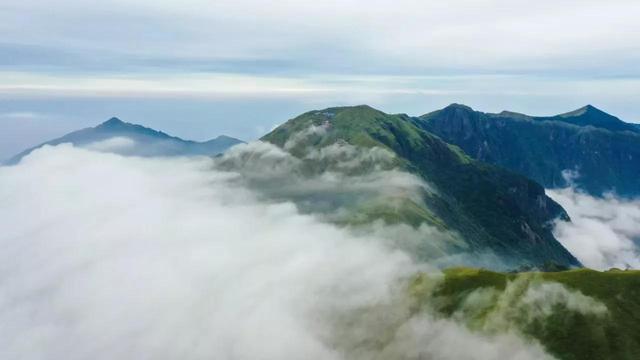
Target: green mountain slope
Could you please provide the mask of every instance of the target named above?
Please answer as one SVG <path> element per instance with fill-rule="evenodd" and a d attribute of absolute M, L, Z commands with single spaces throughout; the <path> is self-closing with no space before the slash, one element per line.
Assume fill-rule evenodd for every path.
<path fill-rule="evenodd" d="M 410 288 L 417 301 L 446 317 L 453 317 L 465 323 L 472 329 L 489 334 L 504 332 L 517 332 L 537 340 L 552 354 L 560 359 L 574 360 L 591 359 L 640 359 L 640 271 L 625 271 L 615 270 L 604 272 L 583 269 L 551 273 L 531 273 L 509 274 L 466 268 L 458 268 L 445 271 L 444 279 L 430 277 L 426 275 L 418 276 Z"/>
<path fill-rule="evenodd" d="M 636 126 L 624 122 L 591 106 L 587 106 L 572 112 L 552 117 L 535 117 L 509 112 L 494 114 L 479 112 L 462 105 L 453 104 L 443 109 L 415 118 L 415 124 L 421 128 L 437 135 L 449 143 L 458 145 L 468 154 L 476 159 L 505 167 L 524 175 L 548 187 L 566 186 L 567 182 L 563 174 L 564 170 L 576 171 L 580 176 L 572 181 L 592 195 L 600 196 L 603 192 L 614 190 L 620 195 L 631 196 L 640 195 L 640 146 L 640 132 Z"/>
<path fill-rule="evenodd" d="M 469 158 L 458 148 L 448 144 L 416 126 L 410 117 L 403 115 L 389 115 L 367 106 L 333 108 L 305 113 L 281 125 L 262 139 L 287 150 L 299 159 L 309 158 L 309 153 L 342 142 L 368 149 L 381 148 L 389 150 L 396 158 L 396 165 L 401 169 L 417 175 L 433 187 L 436 191 L 424 193 L 422 202 L 403 205 L 402 211 L 393 211 L 383 205 L 374 210 L 364 209 L 373 218 L 381 218 L 389 222 L 400 222 L 416 226 L 423 222 L 450 230 L 460 234 L 464 241 L 464 245 L 453 250 L 476 254 L 489 253 L 499 257 L 494 266 L 512 267 L 527 266 L 544 267 L 550 264 L 565 266 L 578 266 L 579 262 L 559 244 L 550 232 L 550 222 L 557 217 L 566 217 L 563 208 L 544 195 L 544 189 L 536 183 L 520 175 Z M 324 165 L 315 163 L 316 167 Z"/>

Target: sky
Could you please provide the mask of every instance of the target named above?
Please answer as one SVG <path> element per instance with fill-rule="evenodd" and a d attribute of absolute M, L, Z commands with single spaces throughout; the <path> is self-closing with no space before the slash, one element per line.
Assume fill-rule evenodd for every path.
<path fill-rule="evenodd" d="M 8 157 L 30 146 L 86 126 L 93 126 L 113 116 L 189 139 L 204 140 L 223 134 L 251 141 L 300 112 L 332 106 L 368 104 L 387 112 L 418 115 L 458 102 L 482 111 L 497 112 L 505 109 L 536 115 L 552 115 L 592 104 L 629 122 L 640 122 L 640 4 L 636 0 L 598 1 L 587 0 L 539 1 L 510 0 L 394 1 L 270 1 L 248 0 L 223 1 L 111 0 L 96 2 L 69 0 L 0 1 L 0 158 Z"/>

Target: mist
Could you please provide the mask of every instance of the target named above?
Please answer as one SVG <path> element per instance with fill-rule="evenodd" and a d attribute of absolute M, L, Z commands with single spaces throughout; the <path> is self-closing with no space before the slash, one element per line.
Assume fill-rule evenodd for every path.
<path fill-rule="evenodd" d="M 81 149 L 66 144 L 38 149 L 14 166 L 0 168 L 0 245 L 0 357 L 8 359 L 105 359 L 124 358 L 147 359 L 405 359 L 429 358 L 438 359 L 536 359 L 548 357 L 537 343 L 510 332 L 488 336 L 471 332 L 464 325 L 423 312 L 415 313 L 406 292 L 407 281 L 419 271 L 434 271 L 432 267 L 415 261 L 406 253 L 371 233 L 356 234 L 313 216 L 300 213 L 295 203 L 267 200 L 241 184 L 238 173 L 217 170 L 212 158 L 138 158 Z M 468 343 L 469 347 L 452 346 L 456 343 Z"/>
<path fill-rule="evenodd" d="M 615 267 L 624 269 L 629 268 L 640 269 L 640 199 L 624 199 L 612 193 L 608 193 L 599 198 L 588 195 L 574 186 L 562 189 L 547 190 L 548 195 L 563 206 L 571 218 L 571 222 L 558 221 L 555 225 L 554 232 L 555 237 L 575 256 L 587 267 L 603 270 Z"/>

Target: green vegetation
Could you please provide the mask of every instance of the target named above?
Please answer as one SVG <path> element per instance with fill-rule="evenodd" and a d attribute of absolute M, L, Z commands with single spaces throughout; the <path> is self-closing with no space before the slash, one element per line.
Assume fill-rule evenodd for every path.
<path fill-rule="evenodd" d="M 391 204 L 381 200 L 360 203 L 346 221 L 349 225 L 380 221 L 416 226 L 427 224 L 459 234 L 464 243 L 450 246 L 435 245 L 424 248 L 451 254 L 457 251 L 479 255 L 488 252 L 498 255 L 502 268 L 553 271 L 539 272 L 502 273 L 472 268 L 451 268 L 438 275 L 421 274 L 412 280 L 409 291 L 415 301 L 414 312 L 427 311 L 462 323 L 474 331 L 490 335 L 511 332 L 540 342 L 549 353 L 561 359 L 640 359 L 640 271 L 613 270 L 605 272 L 574 268 L 578 263 L 553 237 L 549 230 L 549 222 L 557 217 L 567 217 L 561 207 L 545 196 L 542 186 L 516 173 L 472 159 L 465 152 L 477 158 L 504 159 L 518 172 L 543 174 L 544 184 L 558 184 L 561 170 L 571 167 L 557 161 L 556 157 L 577 160 L 561 151 L 572 152 L 572 141 L 564 151 L 560 142 L 568 140 L 594 145 L 601 155 L 590 155 L 583 170 L 593 169 L 610 155 L 604 144 L 632 153 L 626 148 L 638 135 L 615 127 L 623 126 L 587 108 L 559 119 L 537 119 L 510 113 L 491 115 L 473 112 L 470 108 L 456 105 L 418 120 L 404 115 L 389 115 L 366 106 L 335 108 L 309 112 L 289 121 L 262 138 L 288 150 L 298 158 L 305 159 L 310 152 L 340 142 L 371 149 L 376 147 L 390 150 L 395 155 L 394 166 L 418 176 L 436 190 L 423 193 L 423 202 L 405 200 Z M 586 187 L 594 189 L 624 173 L 612 168 L 618 165 L 610 164 L 611 168 L 604 168 L 599 180 Z M 464 142 L 452 142 L 461 146 L 450 145 L 431 133 L 432 128 L 440 134 L 472 139 L 474 149 Z M 550 138 L 559 142 L 550 149 L 542 139 Z M 327 163 L 310 163 L 310 168 L 328 168 Z M 483 153 L 482 142 L 486 139 L 489 153 Z M 616 139 L 633 139 L 613 145 Z M 467 256 L 465 263 L 473 263 Z"/>
<path fill-rule="evenodd" d="M 625 271 L 615 270 L 601 272 L 585 269 L 579 269 L 561 272 L 533 273 L 498 273 L 480 269 L 456 268 L 446 270 L 443 277 L 417 276 L 411 286 L 411 293 L 422 307 L 427 307 L 445 317 L 453 317 L 467 324 L 470 328 L 480 332 L 493 333 L 513 331 L 538 340 L 550 353 L 561 359 L 640 359 L 640 271 Z"/>
<path fill-rule="evenodd" d="M 536 183 L 512 172 L 473 160 L 460 149 L 419 128 L 410 116 L 386 114 L 368 106 L 357 106 L 311 111 L 290 120 L 262 138 L 285 149 L 302 160 L 312 151 L 340 142 L 370 149 L 376 147 L 390 150 L 395 156 L 395 167 L 417 175 L 436 191 L 424 193 L 422 202 L 405 203 L 408 207 L 399 211 L 397 207 L 374 206 L 366 209 L 360 208 L 353 221 L 382 219 L 395 223 L 405 223 L 414 226 L 425 223 L 453 231 L 462 236 L 466 243 L 464 247 L 457 247 L 457 251 L 495 254 L 500 261 L 494 265 L 498 269 L 517 268 L 523 266 L 542 268 L 547 264 L 557 264 L 563 266 L 579 266 L 578 261 L 559 244 L 550 232 L 549 223 L 557 217 L 566 217 L 563 208 L 544 195 L 544 189 Z M 327 165 L 314 161 L 310 166 L 317 167 Z"/>
<path fill-rule="evenodd" d="M 437 135 L 447 142 L 460 146 L 466 153 L 478 160 L 502 166 L 524 175 L 548 187 L 564 186 L 566 182 L 563 176 L 563 170 L 578 170 L 581 176 L 574 180 L 581 188 L 596 196 L 613 189 L 620 195 L 635 196 L 640 195 L 640 187 L 637 180 L 640 169 L 640 131 L 634 126 L 590 106 L 566 114 L 550 117 L 535 117 L 509 112 L 494 114 L 479 112 L 462 105 L 453 104 L 443 109 L 422 116 L 413 120 L 418 127 Z"/>

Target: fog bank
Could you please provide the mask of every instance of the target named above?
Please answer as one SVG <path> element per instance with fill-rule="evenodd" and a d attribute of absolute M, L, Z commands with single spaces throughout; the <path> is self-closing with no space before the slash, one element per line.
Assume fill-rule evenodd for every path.
<path fill-rule="evenodd" d="M 413 314 L 406 293 L 406 281 L 418 271 L 430 270 L 428 265 L 415 263 L 409 256 L 373 234 L 355 234 L 303 213 L 290 201 L 266 201 L 243 185 L 236 172 L 214 170 L 214 160 L 207 158 L 147 158 L 125 157 L 62 145 L 36 150 L 15 167 L 0 167 L 0 246 L 0 359 L 263 359 L 538 359 L 546 357 L 541 347 L 510 333 L 493 336 L 478 335 L 452 320 L 439 319 L 428 313 Z"/>
<path fill-rule="evenodd" d="M 612 193 L 605 194 L 602 198 L 593 197 L 573 187 L 561 189 L 547 190 L 548 195 L 563 206 L 571 218 L 571 222 L 560 221 L 556 223 L 554 231 L 555 237 L 575 256 L 587 267 L 602 270 L 614 267 L 640 269 L 640 200 L 631 200 L 618 197 Z"/>

